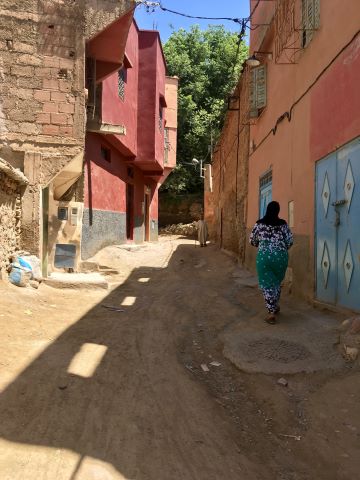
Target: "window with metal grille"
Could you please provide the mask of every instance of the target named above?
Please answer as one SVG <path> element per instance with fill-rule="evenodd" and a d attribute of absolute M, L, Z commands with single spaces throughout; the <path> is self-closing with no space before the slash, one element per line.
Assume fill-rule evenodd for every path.
<path fill-rule="evenodd" d="M 125 100 L 125 86 L 127 79 L 127 72 L 125 67 L 122 67 L 118 72 L 118 94 L 119 98 L 123 101 Z"/>
<path fill-rule="evenodd" d="M 315 31 L 320 28 L 320 0 L 302 0 L 302 47 L 306 48 L 312 39 Z"/>
<path fill-rule="evenodd" d="M 258 117 L 263 109 L 266 105 L 267 101 L 267 78 L 266 65 L 262 65 L 252 69 L 250 75 L 250 117 L 254 118 Z"/>
<path fill-rule="evenodd" d="M 260 177 L 259 182 L 259 213 L 261 219 L 265 215 L 267 206 L 272 200 L 272 171 L 270 170 Z"/>

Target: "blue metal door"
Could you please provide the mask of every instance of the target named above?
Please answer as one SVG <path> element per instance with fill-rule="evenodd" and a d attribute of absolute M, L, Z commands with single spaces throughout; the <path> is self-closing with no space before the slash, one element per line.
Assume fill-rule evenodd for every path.
<path fill-rule="evenodd" d="M 316 256 L 317 298 L 325 302 L 337 304 L 356 310 L 360 310 L 360 220 L 360 139 L 357 139 L 318 163 L 316 170 Z"/>

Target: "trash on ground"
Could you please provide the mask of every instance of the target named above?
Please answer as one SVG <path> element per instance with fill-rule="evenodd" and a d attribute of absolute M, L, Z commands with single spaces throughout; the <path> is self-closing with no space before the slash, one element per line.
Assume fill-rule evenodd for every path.
<path fill-rule="evenodd" d="M 104 308 L 108 309 L 112 311 L 121 312 L 125 312 L 125 310 L 115 306 L 102 305 L 100 305 Z"/>
<path fill-rule="evenodd" d="M 205 364 L 201 364 L 201 367 L 204 372 L 208 372 L 210 371 L 207 365 Z"/>
<path fill-rule="evenodd" d="M 285 378 L 281 378 L 276 382 L 280 385 L 286 387 L 288 386 L 288 382 Z"/>
<path fill-rule="evenodd" d="M 10 259 L 10 264 L 7 269 L 9 276 L 9 281 L 13 284 L 20 287 L 26 287 L 29 283 L 29 282 L 33 277 L 32 266 L 21 257 L 13 256 Z"/>
<path fill-rule="evenodd" d="M 30 310 L 25 310 L 24 312 L 25 314 L 30 316 L 31 314 L 32 316 L 32 311 Z"/>
<path fill-rule="evenodd" d="M 211 364 L 210 365 L 217 367 L 221 366 L 221 363 L 217 361 L 213 361 L 209 363 Z"/>
<path fill-rule="evenodd" d="M 290 438 L 293 439 L 297 441 L 300 441 L 301 440 L 301 436 L 293 435 L 281 434 L 279 435 L 286 438 Z"/>

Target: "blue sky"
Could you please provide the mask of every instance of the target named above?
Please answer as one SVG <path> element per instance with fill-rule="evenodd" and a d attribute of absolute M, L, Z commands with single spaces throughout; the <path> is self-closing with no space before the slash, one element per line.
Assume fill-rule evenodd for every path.
<path fill-rule="evenodd" d="M 198 24 L 205 30 L 209 24 L 216 25 L 224 24 L 226 29 L 239 32 L 241 26 L 233 22 L 225 21 L 206 20 L 190 19 L 167 12 L 162 11 L 159 7 L 155 8 L 155 13 L 147 13 L 144 6 L 137 7 L 135 17 L 140 29 L 156 29 L 160 31 L 162 42 L 165 43 L 172 31 L 171 24 L 175 30 L 182 28 L 189 29 L 191 25 Z M 183 13 L 197 16 L 242 18 L 249 16 L 249 0 L 162 0 L 162 5 L 167 8 Z"/>

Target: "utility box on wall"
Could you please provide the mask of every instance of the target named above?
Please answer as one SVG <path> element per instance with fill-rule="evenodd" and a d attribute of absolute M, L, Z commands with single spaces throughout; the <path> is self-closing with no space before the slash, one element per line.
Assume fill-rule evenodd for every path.
<path fill-rule="evenodd" d="M 82 227 L 83 203 L 72 201 L 62 201 L 54 200 L 52 189 L 50 187 L 49 212 L 48 253 L 49 260 L 48 264 L 49 272 L 56 270 L 72 269 L 76 272 L 81 256 L 81 239 Z"/>

